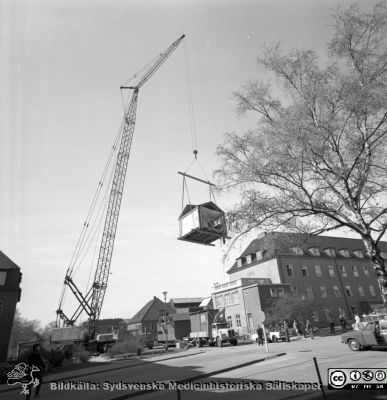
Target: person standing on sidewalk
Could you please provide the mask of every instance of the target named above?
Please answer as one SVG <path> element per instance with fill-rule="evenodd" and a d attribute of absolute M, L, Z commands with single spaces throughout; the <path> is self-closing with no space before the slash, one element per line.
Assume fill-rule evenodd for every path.
<path fill-rule="evenodd" d="M 37 380 L 37 385 L 33 384 L 28 385 L 28 393 L 26 396 L 26 400 L 30 399 L 34 385 L 36 387 L 35 392 L 35 398 L 38 398 L 43 380 L 43 372 L 46 368 L 46 367 L 41 357 L 40 352 L 41 347 L 39 343 L 33 344 L 32 352 L 27 359 L 27 364 L 32 367 L 33 365 L 39 369 L 38 371 L 34 371 L 33 378 Z"/>
<path fill-rule="evenodd" d="M 264 339 L 263 336 L 264 335 L 263 328 L 261 327 L 257 329 L 257 338 L 258 346 L 262 345 L 262 347 L 264 343 Z"/>
<path fill-rule="evenodd" d="M 282 329 L 284 330 L 286 342 L 290 342 L 289 331 L 289 327 L 286 321 L 284 321 L 283 324 Z"/>
<path fill-rule="evenodd" d="M 341 327 L 342 331 L 346 331 L 346 321 L 343 315 L 341 314 L 340 313 L 339 320 Z"/>
<path fill-rule="evenodd" d="M 308 320 L 306 322 L 306 330 L 308 333 L 310 337 L 310 338 L 314 340 L 314 336 L 313 327 L 312 323 Z"/>
<path fill-rule="evenodd" d="M 327 318 L 329 325 L 330 329 L 330 333 L 333 334 L 335 334 L 335 324 L 333 319 L 332 314 L 329 314 L 328 318 Z"/>

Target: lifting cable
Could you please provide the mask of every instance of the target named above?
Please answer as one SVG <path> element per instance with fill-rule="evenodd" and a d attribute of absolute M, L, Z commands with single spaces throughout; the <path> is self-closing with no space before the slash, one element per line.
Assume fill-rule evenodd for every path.
<path fill-rule="evenodd" d="M 208 183 L 210 182 L 205 172 L 198 159 L 198 148 L 197 141 L 196 124 L 194 110 L 193 101 L 191 80 L 188 55 L 188 51 L 187 40 L 184 44 L 185 66 L 187 89 L 188 107 L 190 122 L 190 128 L 192 149 L 194 155 L 194 159 L 184 171 L 185 174 L 191 168 L 194 163 L 197 163 L 200 169 Z M 183 182 L 182 209 L 183 209 L 184 205 L 184 199 L 185 191 L 187 192 L 188 200 L 191 205 L 191 199 L 190 201 L 186 180 L 184 175 Z M 212 186 L 213 185 L 209 185 L 209 193 L 210 201 L 213 197 L 215 203 L 215 201 Z"/>
<path fill-rule="evenodd" d="M 190 123 L 191 139 L 193 152 L 196 160 L 198 155 L 197 146 L 197 141 L 196 128 L 194 111 L 191 85 L 191 81 L 189 65 L 188 54 L 188 50 L 187 41 L 185 41 L 184 44 L 185 66 L 187 86 L 188 106 L 189 111 Z"/>

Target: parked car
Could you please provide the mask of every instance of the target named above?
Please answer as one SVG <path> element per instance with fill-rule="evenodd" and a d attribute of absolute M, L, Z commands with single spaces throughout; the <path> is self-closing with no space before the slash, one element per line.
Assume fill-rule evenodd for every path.
<path fill-rule="evenodd" d="M 381 347 L 387 347 L 387 319 L 383 319 L 379 320 L 371 321 L 359 323 L 359 329 L 355 329 L 347 332 L 341 335 L 341 342 L 348 345 L 349 348 L 353 351 L 358 351 L 364 349 L 374 348 Z"/>
<path fill-rule="evenodd" d="M 268 342 L 271 343 L 271 342 L 275 343 L 279 341 L 286 341 L 286 337 L 285 332 L 284 330 L 280 329 L 271 328 L 266 331 L 267 339 L 268 337 Z M 258 334 L 256 333 L 255 333 L 251 335 L 251 340 L 257 342 L 258 338 Z"/>

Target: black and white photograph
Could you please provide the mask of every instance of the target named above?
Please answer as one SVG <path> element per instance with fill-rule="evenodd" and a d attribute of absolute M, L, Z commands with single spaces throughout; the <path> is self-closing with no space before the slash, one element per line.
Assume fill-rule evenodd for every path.
<path fill-rule="evenodd" d="M 73 400 L 186 400 L 385 399 L 387 390 L 387 0 L 0 0 L 0 400 L 22 399 Z"/>

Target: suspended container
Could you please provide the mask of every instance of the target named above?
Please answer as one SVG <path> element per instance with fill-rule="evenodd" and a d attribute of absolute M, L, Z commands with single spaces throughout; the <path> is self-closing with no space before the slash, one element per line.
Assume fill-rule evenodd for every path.
<path fill-rule="evenodd" d="M 179 240 L 191 242 L 206 245 L 213 245 L 211 243 L 218 239 L 223 239 L 227 238 L 227 232 L 225 214 L 214 202 L 210 201 L 209 202 L 198 205 L 187 204 L 179 217 Z"/>

